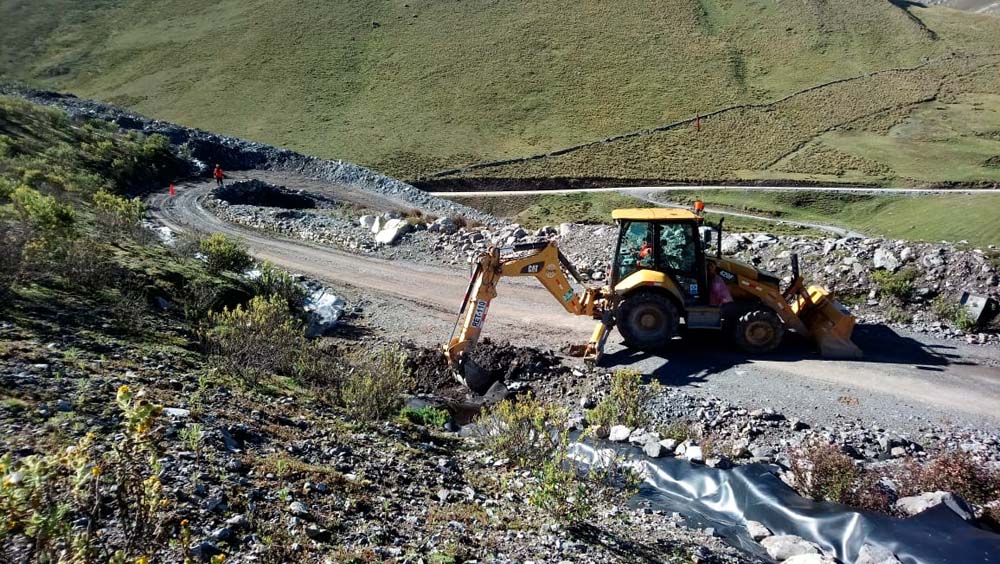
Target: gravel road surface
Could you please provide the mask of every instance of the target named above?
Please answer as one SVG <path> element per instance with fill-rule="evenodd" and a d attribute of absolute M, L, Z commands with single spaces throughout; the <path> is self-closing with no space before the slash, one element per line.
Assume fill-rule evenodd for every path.
<path fill-rule="evenodd" d="M 854 336 L 866 354 L 864 361 L 831 361 L 819 359 L 807 344 L 790 339 L 779 354 L 752 360 L 728 345 L 716 346 L 717 336 L 709 333 L 682 341 L 661 357 L 629 351 L 620 346 L 616 332 L 609 341 L 605 366 L 632 366 L 671 385 L 724 398 L 749 406 L 769 407 L 820 425 L 846 419 L 859 419 L 873 426 L 913 433 L 931 423 L 995 429 L 1000 423 L 1000 349 L 901 334 L 880 326 L 860 326 Z M 175 231 L 221 232 L 245 239 L 254 255 L 284 268 L 328 282 L 356 304 L 362 304 L 368 329 L 430 345 L 446 342 L 468 282 L 468 270 L 369 257 L 297 240 L 280 239 L 223 222 L 200 204 L 211 188 L 207 182 L 178 184 L 178 196 L 170 198 L 164 192 L 149 198 L 152 216 Z M 527 279 L 505 281 L 491 309 L 486 335 L 516 344 L 557 348 L 568 343 L 587 340 L 593 320 L 569 317 L 546 291 Z"/>

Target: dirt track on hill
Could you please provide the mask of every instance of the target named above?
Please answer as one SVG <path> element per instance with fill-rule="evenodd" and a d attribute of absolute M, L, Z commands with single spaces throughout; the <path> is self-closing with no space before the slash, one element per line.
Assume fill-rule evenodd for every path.
<path fill-rule="evenodd" d="M 788 342 L 780 354 L 762 359 L 749 359 L 725 345 L 720 347 L 708 336 L 686 340 L 665 358 L 633 353 L 619 346 L 617 333 L 610 339 L 606 365 L 634 367 L 670 385 L 689 387 L 748 405 L 769 406 L 819 423 L 858 418 L 883 427 L 914 430 L 928 423 L 947 421 L 967 426 L 1000 425 L 1000 350 L 895 333 L 885 327 L 858 327 L 855 338 L 866 352 L 865 361 L 855 362 L 819 360 L 806 343 Z M 200 204 L 210 187 L 208 182 L 178 184 L 178 196 L 171 198 L 162 193 L 150 198 L 152 216 L 175 231 L 221 232 L 245 239 L 253 254 L 279 266 L 329 283 L 355 302 L 365 304 L 365 315 L 374 331 L 430 345 L 446 341 L 468 282 L 466 270 L 368 257 L 302 241 L 276 238 L 223 222 Z M 492 307 L 486 335 L 524 345 L 556 347 L 588 338 L 593 321 L 567 316 L 553 298 L 530 280 L 505 281 Z M 298 178 L 289 176 L 279 179 L 294 189 Z"/>

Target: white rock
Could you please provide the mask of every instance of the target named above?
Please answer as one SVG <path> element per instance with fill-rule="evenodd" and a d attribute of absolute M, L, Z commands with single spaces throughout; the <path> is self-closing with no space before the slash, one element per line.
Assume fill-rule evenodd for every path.
<path fill-rule="evenodd" d="M 652 458 L 660 458 L 663 454 L 663 447 L 657 442 L 651 442 L 646 443 L 643 447 L 643 452 L 648 456 Z"/>
<path fill-rule="evenodd" d="M 901 513 L 908 516 L 913 516 L 941 504 L 945 504 L 963 519 L 968 520 L 972 519 L 973 515 L 973 511 L 963 499 L 951 493 L 942 491 L 936 491 L 934 492 L 926 492 L 915 496 L 905 497 L 896 501 L 894 508 Z"/>
<path fill-rule="evenodd" d="M 764 538 L 760 543 L 765 549 L 770 557 L 780 562 L 790 559 L 794 556 L 808 554 L 820 554 L 819 548 L 814 544 L 794 535 L 777 535 Z"/>
<path fill-rule="evenodd" d="M 794 556 L 784 561 L 784 564 L 837 564 L 837 562 L 834 558 L 820 554 L 802 554 Z"/>
<path fill-rule="evenodd" d="M 684 458 L 691 462 L 700 463 L 704 461 L 703 451 L 701 447 L 697 445 L 688 445 L 685 450 L 684 455 L 683 453 Z"/>
<path fill-rule="evenodd" d="M 760 522 L 750 520 L 746 522 L 746 527 L 753 540 L 758 541 L 758 542 L 767 537 L 772 536 L 772 532 Z"/>
<path fill-rule="evenodd" d="M 575 228 L 574 224 L 570 223 L 561 223 L 559 226 L 559 236 L 567 236 L 571 234 Z"/>
<path fill-rule="evenodd" d="M 364 215 L 359 218 L 359 223 L 361 227 L 371 230 L 374 223 L 376 219 L 375 216 L 369 215 Z"/>
<path fill-rule="evenodd" d="M 891 551 L 882 547 L 866 544 L 862 546 L 855 564 L 900 564 L 900 562 Z"/>
<path fill-rule="evenodd" d="M 873 264 L 876 269 L 884 269 L 894 273 L 900 266 L 900 262 L 891 251 L 883 247 L 879 247 L 875 252 L 873 258 Z"/>
<path fill-rule="evenodd" d="M 610 428 L 608 439 L 614 442 L 622 442 L 627 441 L 631 433 L 631 429 L 629 427 L 622 425 L 615 425 Z"/>
<path fill-rule="evenodd" d="M 163 409 L 163 413 L 173 418 L 181 419 L 186 418 L 190 415 L 190 411 L 186 409 L 178 408 L 167 407 Z"/>
<path fill-rule="evenodd" d="M 659 442 L 663 450 L 665 455 L 673 455 L 677 448 L 679 442 L 674 439 L 667 438 L 669 439 L 664 439 Z"/>
<path fill-rule="evenodd" d="M 383 228 L 375 237 L 375 242 L 381 244 L 393 244 L 403 235 L 411 230 L 411 226 L 404 220 L 400 219 L 390 219 L 385 224 Z"/>
<path fill-rule="evenodd" d="M 372 219 L 370 229 L 373 234 L 377 234 L 382 230 L 385 220 L 381 216 L 377 216 Z"/>

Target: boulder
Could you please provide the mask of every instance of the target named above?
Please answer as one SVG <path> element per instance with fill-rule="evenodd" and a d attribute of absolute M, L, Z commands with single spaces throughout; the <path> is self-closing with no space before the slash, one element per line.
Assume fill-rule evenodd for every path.
<path fill-rule="evenodd" d="M 371 215 L 364 215 L 359 218 L 359 225 L 363 228 L 371 230 L 375 222 L 376 217 Z"/>
<path fill-rule="evenodd" d="M 869 544 L 862 545 L 862 547 L 854 564 L 900 564 L 900 562 L 890 550 L 882 547 Z"/>
<path fill-rule="evenodd" d="M 643 453 L 652 458 L 660 458 L 663 454 L 663 448 L 659 442 L 650 442 L 646 443 L 643 447 Z"/>
<path fill-rule="evenodd" d="M 385 223 L 385 219 L 380 216 L 377 216 L 372 219 L 370 229 L 373 234 L 378 234 L 382 229 Z"/>
<path fill-rule="evenodd" d="M 686 446 L 683 457 L 689 461 L 695 463 L 700 463 L 704 462 L 704 457 L 703 452 L 701 447 L 697 445 L 690 445 L 690 444 Z"/>
<path fill-rule="evenodd" d="M 784 561 L 784 564 L 838 564 L 836 559 L 822 554 L 802 554 L 791 557 Z"/>
<path fill-rule="evenodd" d="M 668 438 L 662 440 L 658 442 L 662 448 L 661 453 L 665 455 L 673 455 L 678 447 L 678 440 Z"/>
<path fill-rule="evenodd" d="M 393 244 L 398 241 L 401 236 L 409 232 L 412 228 L 405 220 L 399 219 L 390 219 L 385 224 L 381 231 L 376 234 L 375 239 L 376 243 L 385 245 L 389 244 Z"/>
<path fill-rule="evenodd" d="M 615 425 L 610 428 L 608 439 L 613 442 L 623 442 L 627 441 L 631 433 L 629 427 L 622 425 Z"/>
<path fill-rule="evenodd" d="M 873 266 L 877 269 L 884 269 L 894 273 L 900 266 L 900 261 L 891 251 L 884 247 L 879 247 L 875 252 L 873 258 Z"/>
<path fill-rule="evenodd" d="M 947 506 L 964 520 L 971 520 L 975 514 L 967 502 L 960 497 L 945 491 L 936 491 L 934 492 L 925 492 L 918 495 L 901 498 L 893 505 L 894 509 L 907 516 L 914 516 L 935 506 L 943 504 Z"/>
<path fill-rule="evenodd" d="M 820 550 L 816 545 L 794 535 L 778 535 L 765 538 L 759 542 L 765 549 L 770 557 L 779 562 L 785 561 L 795 556 L 810 554 L 819 554 Z"/>
<path fill-rule="evenodd" d="M 574 230 L 575 226 L 571 223 L 561 223 L 559 226 L 559 235 L 564 237 L 570 235 Z"/>
<path fill-rule="evenodd" d="M 750 520 L 746 522 L 746 527 L 752 539 L 758 542 L 767 537 L 772 536 L 772 532 L 760 522 Z"/>

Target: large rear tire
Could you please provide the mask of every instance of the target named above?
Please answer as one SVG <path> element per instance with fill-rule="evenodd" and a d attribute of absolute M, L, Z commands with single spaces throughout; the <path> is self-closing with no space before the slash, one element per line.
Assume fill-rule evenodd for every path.
<path fill-rule="evenodd" d="M 767 309 L 754 309 L 743 314 L 736 323 L 734 329 L 734 339 L 739 348 L 750 354 L 764 354 L 772 352 L 781 344 L 784 333 L 784 325 L 775 312 Z"/>
<path fill-rule="evenodd" d="M 619 331 L 627 347 L 644 351 L 654 351 L 663 347 L 677 334 L 678 322 L 677 308 L 671 299 L 661 294 L 647 291 L 634 294 L 625 298 L 618 308 L 617 322 Z"/>

